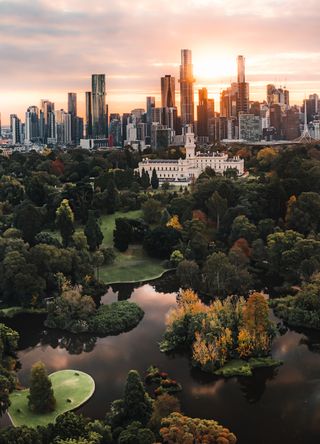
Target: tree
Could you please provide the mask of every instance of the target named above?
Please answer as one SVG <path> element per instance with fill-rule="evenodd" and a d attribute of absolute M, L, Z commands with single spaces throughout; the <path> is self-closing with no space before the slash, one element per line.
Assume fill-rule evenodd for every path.
<path fill-rule="evenodd" d="M 146 392 L 141 380 L 139 373 L 135 370 L 131 370 L 128 374 L 125 389 L 123 401 L 124 401 L 124 413 L 126 418 L 128 422 L 137 421 L 141 422 L 141 424 L 146 425 L 150 419 L 152 412 L 152 400 Z"/>
<path fill-rule="evenodd" d="M 140 181 L 141 185 L 145 190 L 150 187 L 150 180 L 148 172 L 145 171 L 143 167 Z"/>
<path fill-rule="evenodd" d="M 144 248 L 150 256 L 159 258 L 164 259 L 168 259 L 178 243 L 180 239 L 180 232 L 172 228 L 162 227 L 156 227 L 155 229 L 150 231 L 146 235 L 143 244 Z"/>
<path fill-rule="evenodd" d="M 88 322 L 90 318 L 96 311 L 96 306 L 91 296 L 82 295 L 79 288 L 75 286 L 75 288 L 65 290 L 60 297 L 57 297 L 53 302 L 49 304 L 47 320 L 45 321 L 45 325 L 51 328 L 57 328 L 70 331 L 76 333 L 88 331 Z"/>
<path fill-rule="evenodd" d="M 250 243 L 256 239 L 257 237 L 257 230 L 255 225 L 251 223 L 247 217 L 243 215 L 240 215 L 235 218 L 232 224 L 230 238 L 230 240 L 233 244 L 236 240 L 240 238 L 244 238 Z"/>
<path fill-rule="evenodd" d="M 155 167 L 152 172 L 151 183 L 152 188 L 154 189 L 158 189 L 159 187 L 159 181 Z"/>
<path fill-rule="evenodd" d="M 170 415 L 162 420 L 162 427 L 160 430 L 160 434 L 165 443 L 172 444 L 192 444 L 196 443 L 225 444 L 235 444 L 237 440 L 234 434 L 213 420 L 209 420 L 187 417 L 177 412 Z"/>
<path fill-rule="evenodd" d="M 132 228 L 130 224 L 128 219 L 124 218 L 116 218 L 115 221 L 115 230 L 113 231 L 113 235 L 114 245 L 119 251 L 123 252 L 127 250 L 130 243 L 132 239 Z"/>
<path fill-rule="evenodd" d="M 76 439 L 81 437 L 86 436 L 86 422 L 85 418 L 81 415 L 76 414 L 73 412 L 68 412 L 58 416 L 54 425 L 54 435 L 62 439 Z"/>
<path fill-rule="evenodd" d="M 154 223 L 159 222 L 159 221 L 161 217 L 162 207 L 161 203 L 157 200 L 150 197 L 147 201 L 142 204 L 143 217 L 146 222 L 149 223 Z"/>
<path fill-rule="evenodd" d="M 208 210 L 209 217 L 216 222 L 216 227 L 219 232 L 220 225 L 220 222 L 226 211 L 228 206 L 227 199 L 221 197 L 219 193 L 215 191 L 206 203 Z"/>
<path fill-rule="evenodd" d="M 74 215 L 67 199 L 63 199 L 60 205 L 56 211 L 56 223 L 57 227 L 60 231 L 64 247 L 68 247 L 71 242 L 72 236 L 75 230 L 74 227 Z"/>
<path fill-rule="evenodd" d="M 95 211 L 90 210 L 89 213 L 88 219 L 85 227 L 84 232 L 86 236 L 90 251 L 95 251 L 100 246 L 102 242 L 104 237 L 99 225 L 95 217 L 94 212 Z"/>
<path fill-rule="evenodd" d="M 43 224 L 43 215 L 41 209 L 35 206 L 32 202 L 25 201 L 15 208 L 14 215 L 14 226 L 19 229 L 22 233 L 23 239 L 31 245 L 33 245 L 35 240 L 35 236 L 40 232 Z"/>
<path fill-rule="evenodd" d="M 30 428 L 26 426 L 17 427 L 9 426 L 11 427 L 2 428 L 0 431 L 0 444 L 43 444 L 41 433 L 37 430 L 33 428 Z"/>
<path fill-rule="evenodd" d="M 97 276 L 96 275 L 98 282 L 99 280 L 99 276 L 100 268 L 104 263 L 104 255 L 102 251 L 98 250 L 97 252 L 96 250 L 92 256 L 92 258 L 95 268 L 96 268 Z"/>
<path fill-rule="evenodd" d="M 182 288 L 188 288 L 197 289 L 199 282 L 199 267 L 195 261 L 186 260 L 182 260 L 178 265 L 176 273 Z"/>
<path fill-rule="evenodd" d="M 53 391 L 52 387 L 52 383 L 48 377 L 45 366 L 42 362 L 39 361 L 32 366 L 30 384 L 30 393 L 28 396 L 28 403 L 29 407 L 33 412 L 38 413 L 45 413 L 53 411 L 55 408 L 56 402 Z"/>
<path fill-rule="evenodd" d="M 158 433 L 160 429 L 162 419 L 168 416 L 174 412 L 180 412 L 180 402 L 176 397 L 166 393 L 164 393 L 156 398 L 154 402 L 153 408 L 153 412 L 150 421 L 150 426 L 152 430 Z"/>
<path fill-rule="evenodd" d="M 150 429 L 146 428 L 138 421 L 134 421 L 125 428 L 120 434 L 118 440 L 118 444 L 153 444 L 155 441 L 155 437 L 153 433 Z"/>
<path fill-rule="evenodd" d="M 182 226 L 179 221 L 179 217 L 177 215 L 173 215 L 169 221 L 167 222 L 166 226 L 170 228 L 170 227 L 175 229 L 178 230 L 182 230 L 183 227 Z"/>

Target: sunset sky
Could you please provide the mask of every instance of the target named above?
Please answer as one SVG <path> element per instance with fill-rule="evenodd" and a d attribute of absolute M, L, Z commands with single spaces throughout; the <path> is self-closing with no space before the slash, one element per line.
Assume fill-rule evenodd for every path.
<path fill-rule="evenodd" d="M 320 91 L 320 57 L 319 34 L 320 12 L 319 0 L 95 0 L 0 0 L 0 109 L 3 124 L 7 124 L 9 113 L 17 113 L 24 121 L 24 112 L 29 105 L 39 105 L 40 98 L 48 98 L 56 103 L 56 109 L 66 106 L 67 91 L 77 92 L 80 112 L 82 114 L 85 90 L 90 90 L 90 77 L 92 73 L 105 73 L 107 77 L 107 100 L 110 112 L 125 112 L 137 107 L 145 107 L 145 96 L 151 95 L 159 96 L 160 77 L 166 73 L 178 77 L 181 47 L 193 50 L 194 72 L 197 80 L 195 88 L 207 86 L 210 96 L 218 100 L 220 90 L 236 78 L 236 54 L 245 54 L 247 79 L 250 83 L 250 99 L 265 99 L 265 84 L 286 85 L 291 92 L 291 103 L 300 103 L 306 94 Z"/>

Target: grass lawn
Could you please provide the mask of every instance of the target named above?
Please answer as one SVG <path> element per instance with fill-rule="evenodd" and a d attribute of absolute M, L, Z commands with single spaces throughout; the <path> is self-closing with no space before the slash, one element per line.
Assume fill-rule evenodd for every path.
<path fill-rule="evenodd" d="M 164 269 L 160 260 L 147 256 L 141 245 L 130 245 L 127 251 L 123 253 L 117 252 L 115 262 L 111 265 L 106 265 L 100 268 L 99 275 L 100 279 L 107 284 L 114 283 L 120 283 L 137 282 L 151 280 L 160 277 L 167 270 Z"/>
<path fill-rule="evenodd" d="M 99 278 L 107 284 L 116 283 L 122 283 L 146 281 L 158 278 L 166 271 L 162 265 L 162 261 L 158 259 L 150 258 L 143 250 L 141 245 L 130 245 L 128 251 L 121 253 L 115 249 L 116 257 L 114 264 L 101 267 L 99 273 Z M 113 233 L 115 226 L 115 219 L 121 217 L 135 219 L 141 218 L 143 214 L 142 210 L 135 210 L 127 212 L 118 212 L 108 215 L 103 215 L 99 220 L 101 230 L 104 236 L 102 245 L 108 247 L 113 247 Z M 53 234 L 57 236 L 61 241 L 59 233 L 53 232 Z M 76 231 L 83 230 L 83 227 L 77 227 Z"/>
<path fill-rule="evenodd" d="M 139 282 L 154 279 L 159 277 L 166 271 L 162 265 L 162 261 L 158 259 L 150 258 L 144 251 L 141 245 L 130 245 L 127 251 L 123 253 L 116 251 L 116 258 L 114 264 L 101 267 L 99 273 L 99 278 L 107 284 L 116 283 Z M 113 246 L 113 231 L 115 227 L 115 218 L 122 217 L 136 219 L 141 218 L 143 214 L 141 210 L 135 210 L 124 213 L 117 211 L 115 214 L 102 216 L 100 220 L 101 225 L 100 226 L 104 236 L 103 245 L 108 246 Z"/>
<path fill-rule="evenodd" d="M 134 210 L 127 212 L 117 212 L 113 214 L 107 215 L 103 215 L 100 219 L 100 227 L 102 232 L 104 236 L 103 245 L 108 246 L 113 246 L 113 233 L 115 226 L 115 219 L 121 217 L 133 219 L 137 219 L 141 218 L 143 214 L 141 210 Z"/>
<path fill-rule="evenodd" d="M 95 389 L 95 384 L 93 378 L 89 375 L 83 372 L 75 370 L 63 370 L 52 373 L 49 377 L 51 379 L 55 397 L 57 402 L 55 411 L 44 414 L 36 414 L 30 411 L 28 407 L 28 401 L 27 396 L 29 393 L 29 389 L 14 391 L 10 396 L 11 405 L 8 410 L 12 422 L 14 426 L 20 426 L 25 425 L 30 427 L 43 426 L 54 422 L 59 415 L 68 411 L 73 410 L 85 403 L 92 395 Z"/>
<path fill-rule="evenodd" d="M 14 306 L 12 307 L 0 309 L 0 318 L 12 318 L 17 315 L 22 314 L 42 314 L 48 312 L 46 311 L 48 310 L 39 308 L 40 309 L 31 308 L 27 308 L 19 306 Z"/>
<path fill-rule="evenodd" d="M 256 368 L 269 367 L 275 367 L 281 365 L 282 363 L 281 361 L 275 360 L 271 357 L 267 357 L 263 358 L 252 358 L 247 361 L 239 359 L 235 359 L 228 362 L 221 368 L 214 372 L 214 375 L 226 377 L 224 378 L 239 376 L 252 376 L 252 370 Z"/>

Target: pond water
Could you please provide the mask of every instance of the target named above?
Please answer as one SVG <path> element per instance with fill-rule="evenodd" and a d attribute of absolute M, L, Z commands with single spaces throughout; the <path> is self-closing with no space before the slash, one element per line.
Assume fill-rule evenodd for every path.
<path fill-rule="evenodd" d="M 183 388 L 180 398 L 184 413 L 190 416 L 215 419 L 235 433 L 240 444 L 308 444 L 320 442 L 320 334 L 312 332 L 289 330 L 274 341 L 272 353 L 274 358 L 282 360 L 284 365 L 276 369 L 257 369 L 251 378 L 243 377 L 226 380 L 213 377 L 191 368 L 188 358 L 180 355 L 168 356 L 159 352 L 158 344 L 165 329 L 165 315 L 176 302 L 176 293 L 158 291 L 149 284 L 144 284 L 137 288 L 122 286 L 109 290 L 102 300 L 105 303 L 127 298 L 138 303 L 145 312 L 144 318 L 134 330 L 117 336 L 100 339 L 77 336 L 67 336 L 57 332 L 46 332 L 42 325 L 43 317 L 22 315 L 6 323 L 21 334 L 19 357 L 22 367 L 19 371 L 19 377 L 22 384 L 27 385 L 30 368 L 35 361 L 42 360 L 46 365 L 49 372 L 67 368 L 78 369 L 88 373 L 96 380 L 96 390 L 94 396 L 78 411 L 94 418 L 103 418 L 112 401 L 122 396 L 127 374 L 130 369 L 136 369 L 143 375 L 146 369 L 152 364 L 167 372 L 181 383 Z"/>

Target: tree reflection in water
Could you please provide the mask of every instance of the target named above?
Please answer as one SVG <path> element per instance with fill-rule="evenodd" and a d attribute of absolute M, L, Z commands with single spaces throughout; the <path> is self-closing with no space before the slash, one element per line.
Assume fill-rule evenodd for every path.
<path fill-rule="evenodd" d="M 53 348 L 58 348 L 65 349 L 72 355 L 78 355 L 84 352 L 88 353 L 92 351 L 96 345 L 97 337 L 89 334 L 73 334 L 62 331 L 56 330 L 44 330 L 41 335 L 40 340 L 42 345 L 49 345 Z"/>

